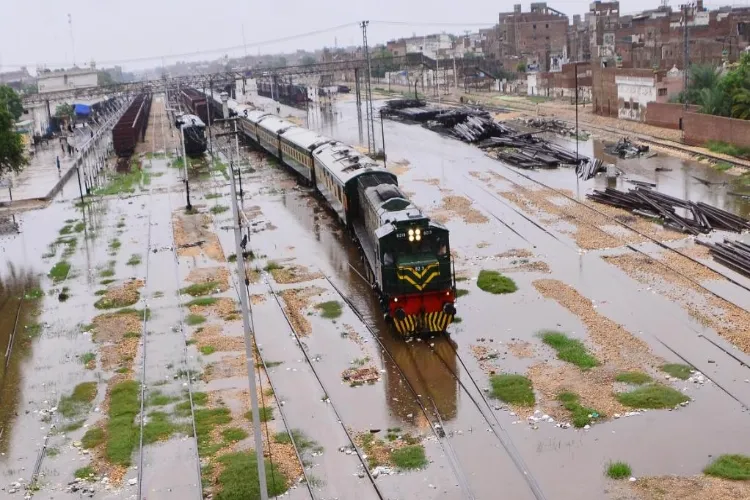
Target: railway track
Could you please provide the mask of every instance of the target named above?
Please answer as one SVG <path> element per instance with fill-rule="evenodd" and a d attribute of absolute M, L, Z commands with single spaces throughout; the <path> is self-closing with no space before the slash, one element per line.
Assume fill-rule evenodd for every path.
<path fill-rule="evenodd" d="M 523 478 L 534 497 L 538 500 L 547 499 L 539 484 L 523 460 L 504 428 L 492 411 L 492 407 L 482 393 L 483 392 L 476 381 L 470 373 L 452 341 L 447 337 L 442 340 L 448 344 L 464 370 L 464 376 L 468 377 L 480 397 L 476 397 L 463 381 L 459 375 L 439 353 L 434 347 L 434 342 L 431 342 L 432 353 L 440 359 L 441 363 L 464 392 L 489 428 L 492 433 L 514 464 L 518 472 Z M 444 451 L 453 455 L 457 467 L 461 466 L 445 434 L 442 417 L 435 402 L 428 396 L 433 409 L 431 413 L 421 401 L 422 396 L 417 393 L 393 354 L 350 298 L 345 295 L 329 276 L 325 275 L 326 280 L 344 302 L 348 305 L 382 350 L 396 367 L 409 388 L 415 400 L 430 423 L 434 433 L 443 447 Z M 468 482 L 465 482 L 465 488 L 470 492 Z M 480 405 L 479 398 L 484 403 Z"/>

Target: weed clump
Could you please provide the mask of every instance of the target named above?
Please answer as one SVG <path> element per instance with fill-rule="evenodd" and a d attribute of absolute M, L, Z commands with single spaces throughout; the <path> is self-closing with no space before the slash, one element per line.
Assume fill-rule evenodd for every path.
<path fill-rule="evenodd" d="M 632 473 L 631 467 L 627 463 L 619 461 L 621 462 L 613 462 L 609 464 L 606 471 L 606 475 L 612 479 L 621 479 L 630 477 Z"/>
<path fill-rule="evenodd" d="M 219 285 L 219 283 L 214 281 L 207 282 L 195 284 L 180 289 L 180 294 L 186 294 L 194 297 L 198 297 L 208 295 L 212 293 Z"/>
<path fill-rule="evenodd" d="M 517 291 L 517 286 L 513 280 L 496 271 L 486 270 L 482 270 L 479 274 L 477 282 L 477 286 L 482 290 L 494 294 L 507 294 Z"/>
<path fill-rule="evenodd" d="M 62 281 L 66 279 L 69 273 L 71 266 L 67 261 L 60 261 L 53 266 L 49 273 L 49 277 L 56 283 Z"/>
<path fill-rule="evenodd" d="M 74 417 L 87 410 L 95 398 L 97 393 L 97 382 L 84 382 L 77 385 L 70 396 L 63 396 L 58 405 L 58 410 L 63 417 L 69 418 Z"/>
<path fill-rule="evenodd" d="M 423 468 L 429 463 L 425 455 L 424 447 L 420 444 L 415 444 L 396 449 L 391 454 L 391 458 L 394 464 L 400 469 L 409 470 Z"/>
<path fill-rule="evenodd" d="M 750 457 L 745 455 L 733 454 L 726 454 L 718 457 L 708 466 L 703 470 L 704 474 L 723 478 L 731 480 L 750 480 Z"/>
<path fill-rule="evenodd" d="M 691 366 L 684 364 L 675 364 L 666 364 L 661 367 L 662 371 L 673 377 L 685 380 L 689 378 L 693 370 Z"/>
<path fill-rule="evenodd" d="M 223 455 L 217 461 L 223 465 L 222 471 L 217 480 L 217 492 L 214 498 L 220 500 L 255 499 L 260 497 L 257 460 L 254 452 L 240 452 Z M 269 497 L 276 497 L 287 491 L 287 481 L 276 467 L 268 461 L 265 461 L 265 471 L 267 487 Z"/>
<path fill-rule="evenodd" d="M 663 385 L 653 384 L 637 388 L 631 392 L 618 393 L 616 396 L 619 402 L 626 406 L 635 408 L 652 409 L 661 409 L 674 407 L 681 403 L 689 401 L 689 397 L 674 389 Z"/>
<path fill-rule="evenodd" d="M 203 316 L 198 314 L 189 314 L 186 319 L 186 323 L 191 326 L 197 325 L 205 322 L 206 320 L 207 319 Z"/>
<path fill-rule="evenodd" d="M 494 375 L 490 378 L 491 388 L 490 395 L 494 398 L 501 400 L 507 403 L 523 406 L 532 406 L 536 403 L 531 380 L 524 376 L 515 374 L 501 374 L 499 375 Z"/>
<path fill-rule="evenodd" d="M 274 418 L 273 413 L 273 408 L 264 406 L 259 408 L 259 417 L 261 422 L 266 422 Z M 253 418 L 252 411 L 245 412 L 245 418 L 252 422 Z"/>
<path fill-rule="evenodd" d="M 557 400 L 561 402 L 565 409 L 571 412 L 571 417 L 573 425 L 578 428 L 582 428 L 591 423 L 595 419 L 604 417 L 604 415 L 593 409 L 583 406 L 579 402 L 579 397 L 577 394 L 570 392 L 564 392 L 557 395 Z"/>
<path fill-rule="evenodd" d="M 546 330 L 539 333 L 543 342 L 553 348 L 557 353 L 558 359 L 574 364 L 583 370 L 588 370 L 594 367 L 598 366 L 599 362 L 588 352 L 583 343 L 579 340 L 570 338 L 564 333 L 548 330 Z"/>
<path fill-rule="evenodd" d="M 629 372 L 624 372 L 617 375 L 615 381 L 636 385 L 640 385 L 651 382 L 652 378 L 648 375 L 642 372 L 634 371 Z"/>
<path fill-rule="evenodd" d="M 138 429 L 134 426 L 135 419 L 140 409 L 139 398 L 139 384 L 135 381 L 125 381 L 117 384 L 113 387 L 110 396 L 109 420 L 107 426 L 106 456 L 111 463 L 128 467 L 131 462 L 131 457 L 138 440 Z"/>
<path fill-rule="evenodd" d="M 318 303 L 315 307 L 321 311 L 321 317 L 329 319 L 334 319 L 340 317 L 342 314 L 342 304 L 338 301 L 326 301 L 328 302 Z"/>
<path fill-rule="evenodd" d="M 81 440 L 82 446 L 85 449 L 89 449 L 93 448 L 97 446 L 103 442 L 105 437 L 103 429 L 97 427 L 89 429 L 84 435 Z"/>

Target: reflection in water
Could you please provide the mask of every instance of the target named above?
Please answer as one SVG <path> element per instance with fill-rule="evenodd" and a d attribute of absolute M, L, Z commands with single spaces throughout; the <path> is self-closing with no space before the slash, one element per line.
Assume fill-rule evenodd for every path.
<path fill-rule="evenodd" d="M 11 424 L 20 398 L 19 389 L 21 381 L 21 362 L 28 356 L 33 338 L 36 332 L 30 327 L 35 321 L 41 299 L 24 299 L 24 295 L 39 289 L 39 276 L 27 269 L 20 271 L 9 263 L 7 272 L 0 276 L 0 354 L 0 418 L 0 452 L 6 453 L 9 440 Z"/>
<path fill-rule="evenodd" d="M 436 338 L 429 342 L 435 343 L 433 349 L 427 342 L 413 342 L 408 344 L 386 331 L 380 337 L 411 385 L 421 398 L 422 403 L 431 415 L 435 409 L 444 421 L 455 418 L 457 411 L 457 382 L 452 373 L 458 373 L 456 369 L 457 363 L 454 348 L 449 344 L 453 341 L 446 337 Z M 424 416 L 414 398 L 413 394 L 392 361 L 385 355 L 386 399 L 393 413 L 406 422 L 417 422 L 420 427 L 430 424 L 424 421 Z M 449 366 L 449 370 L 440 358 Z"/>

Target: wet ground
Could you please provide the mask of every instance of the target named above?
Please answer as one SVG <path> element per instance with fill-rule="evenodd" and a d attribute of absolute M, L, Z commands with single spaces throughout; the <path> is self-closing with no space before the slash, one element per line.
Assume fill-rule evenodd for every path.
<path fill-rule="evenodd" d="M 250 295 L 259 354 L 254 355 L 261 402 L 274 416 L 263 425 L 264 449 L 294 498 L 497 498 L 499 490 L 509 498 L 605 499 L 615 487 L 602 473 L 610 460 L 627 460 L 636 476 L 697 475 L 713 455 L 750 452 L 743 439 L 750 397 L 747 348 L 741 342 L 749 333 L 732 306 L 748 309 L 750 292 L 718 275 L 700 275 L 682 262 L 669 264 L 699 282 L 658 287 L 626 266 L 602 258 L 633 254 L 627 244 L 655 258 L 664 258 L 664 249 L 586 208 L 578 208 L 562 194 L 582 200 L 588 189 L 606 185 L 605 178 L 578 183 L 572 171 L 514 172 L 475 148 L 412 125 L 388 121 L 383 124 L 389 163 L 416 204 L 449 227 L 461 287 L 469 292 L 456 304 L 462 321 L 450 327 L 452 337 L 403 342 L 385 326 L 373 293 L 360 277 L 361 264 L 354 245 L 316 198 L 264 154 L 243 149 L 243 211 L 250 223 Z M 17 341 L 0 380 L 0 487 L 34 483 L 50 498 L 78 497 L 68 486 L 76 470 L 92 464 L 96 498 L 189 498 L 221 489 L 222 456 L 252 448 L 243 328 L 237 313 L 241 281 L 229 256 L 235 252 L 228 184 L 220 169 L 206 176 L 191 170 L 191 194 L 197 213 L 185 213 L 183 174 L 157 152 L 173 149 L 176 137 L 159 116 L 163 102 L 156 99 L 141 161 L 151 180 L 133 193 L 107 197 L 82 209 L 73 205 L 76 192 L 70 182 L 50 207 L 21 215 L 21 234 L 0 237 L 3 251 L 0 346 L 5 349 L 15 327 Z M 128 467 L 115 467 L 106 460 L 106 448 L 80 449 L 83 434 L 98 425 L 108 430 L 111 390 L 126 380 L 140 381 L 147 399 L 166 395 L 170 402 L 146 410 L 145 426 L 162 411 L 177 428 L 151 443 L 135 447 Z M 651 181 L 656 164 L 673 170 L 659 174 L 659 190 L 745 213 L 723 186 L 693 185 L 691 175 L 721 183 L 733 178 L 698 164 L 661 157 L 617 162 L 630 176 Z M 693 399 L 688 406 L 631 414 L 612 398 L 614 373 L 624 370 L 643 370 Z M 96 291 L 121 284 L 131 277 L 143 280 L 136 309 L 150 308 L 150 316 L 134 316 L 141 336 L 123 336 L 114 352 L 102 337 L 116 334 L 97 326 Z M 542 329 L 557 329 L 582 340 L 604 364 L 587 375 L 559 359 L 535 335 Z M 342 98 L 331 114 L 282 109 L 341 141 L 360 143 L 353 104 Z M 537 406 L 515 407 L 486 396 L 491 373 L 520 373 L 529 375 L 537 392 Z M 390 447 L 421 443 L 430 465 L 410 472 L 364 466 L 370 454 L 390 466 L 368 435 Z M 557 426 L 571 418 L 553 398 L 562 388 L 578 392 L 584 402 L 608 415 L 587 430 Z M 59 414 L 60 399 L 84 381 L 96 382 L 97 394 L 87 410 L 71 418 Z M 478 289 L 475 279 L 482 268 L 500 270 L 515 280 L 518 292 L 494 297 Z M 658 367 L 664 362 L 688 362 L 707 378 L 703 383 L 666 379 Z M 47 276 L 71 243 L 59 242 L 53 256 L 49 244 L 59 237 L 78 241 L 67 257 L 72 271 L 56 282 Z M 274 435 L 293 428 L 316 444 L 298 449 L 306 466 L 303 473 L 292 446 L 280 443 Z M 187 305 L 193 298 L 179 289 L 207 281 L 218 305 Z M 655 227 L 636 226 L 668 245 L 691 250 L 691 240 Z M 358 386 L 342 379 L 342 371 L 371 366 L 378 379 Z M 731 312 L 730 325 L 721 324 L 700 302 L 710 290 L 720 296 L 711 307 Z M 208 410 L 224 410 L 228 418 L 206 433 L 199 426 Z M 342 304 L 342 316 L 326 320 L 316 306 L 332 300 Z M 239 440 L 221 442 L 222 432 L 238 429 Z M 101 285 L 110 268 L 116 283 Z M 92 370 L 87 362 L 86 353 L 96 354 Z M 599 144 L 581 144 L 582 155 Z M 733 275 L 739 284 L 750 287 L 750 281 Z M 23 292 L 39 287 L 44 296 Z M 73 234 L 57 232 L 70 224 Z"/>

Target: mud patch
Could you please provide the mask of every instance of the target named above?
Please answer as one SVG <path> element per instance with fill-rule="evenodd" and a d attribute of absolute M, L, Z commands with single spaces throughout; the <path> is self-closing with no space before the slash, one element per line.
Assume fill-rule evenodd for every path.
<path fill-rule="evenodd" d="M 200 327 L 197 329 L 192 338 L 196 343 L 199 349 L 209 347 L 213 348 L 216 351 L 244 351 L 244 337 L 229 336 L 222 334 L 222 328 L 218 325 L 213 324 Z"/>
<path fill-rule="evenodd" d="M 266 295 L 262 294 L 253 294 L 255 295 L 251 295 L 251 304 L 254 305 L 262 304 L 263 303 L 267 300 Z"/>
<path fill-rule="evenodd" d="M 301 336 L 305 336 L 311 334 L 311 326 L 306 316 L 309 308 L 311 299 L 316 296 L 320 296 L 325 290 L 318 287 L 309 287 L 305 288 L 298 288 L 282 291 L 280 294 L 285 303 L 285 310 L 297 334 Z"/>
<path fill-rule="evenodd" d="M 208 258 L 222 262 L 226 260 L 216 235 L 210 229 L 211 220 L 209 216 L 205 214 L 196 214 L 192 215 L 181 212 L 175 212 L 172 219 L 174 239 L 180 256 L 198 256 L 203 252 Z"/>
<path fill-rule="evenodd" d="M 534 256 L 533 252 L 525 249 L 512 249 L 505 252 L 496 255 L 497 258 L 530 258 Z"/>
<path fill-rule="evenodd" d="M 137 303 L 140 298 L 140 294 L 138 290 L 144 286 L 144 281 L 139 279 L 134 279 L 118 286 L 110 286 L 106 291 L 103 297 L 98 300 L 94 305 L 99 309 L 106 309 L 127 307 Z"/>
<path fill-rule="evenodd" d="M 396 162 L 389 162 L 387 168 L 388 171 L 398 176 L 402 175 L 410 170 L 410 162 L 406 160 L 401 160 Z"/>
<path fill-rule="evenodd" d="M 441 206 L 430 216 L 441 223 L 457 217 L 462 219 L 466 224 L 482 224 L 486 223 L 490 220 L 480 212 L 472 207 L 472 203 L 468 198 L 453 195 L 449 196 L 444 196 Z"/>
<path fill-rule="evenodd" d="M 733 500 L 750 498 L 750 481 L 733 481 L 707 476 L 680 477 L 676 476 L 658 476 L 652 477 L 639 478 L 636 482 L 619 485 L 615 488 L 612 496 L 614 500 Z"/>
<path fill-rule="evenodd" d="M 516 357 L 522 359 L 533 358 L 535 354 L 535 350 L 534 345 L 526 341 L 513 341 L 507 344 L 508 351 Z"/>
<path fill-rule="evenodd" d="M 191 313 L 205 316 L 209 315 L 216 316 L 228 321 L 236 319 L 239 314 L 236 303 L 233 299 L 225 298 L 218 298 L 216 301 L 208 305 L 190 305 L 189 309 Z"/>
<path fill-rule="evenodd" d="M 100 357 L 103 369 L 108 371 L 117 368 L 129 368 L 137 352 L 140 337 L 143 331 L 142 326 L 142 315 L 135 311 L 126 313 L 113 313 L 96 316 L 93 320 L 92 340 L 101 346 L 100 351 Z"/>
<path fill-rule="evenodd" d="M 246 358 L 245 354 L 234 356 L 225 356 L 219 361 L 208 364 L 205 369 L 203 375 L 203 379 L 207 382 L 228 378 L 247 377 L 247 371 Z"/>
<path fill-rule="evenodd" d="M 546 298 L 554 299 L 561 305 L 577 316 L 586 326 L 588 337 L 594 344 L 596 348 L 595 353 L 598 359 L 605 364 L 609 364 L 623 371 L 641 370 L 645 367 L 655 368 L 664 364 L 664 360 L 652 354 L 647 343 L 633 335 L 620 325 L 598 313 L 594 307 L 591 300 L 583 296 L 575 289 L 560 281 L 547 279 L 533 281 L 534 287 Z"/>
<path fill-rule="evenodd" d="M 229 281 L 230 275 L 226 268 L 222 267 L 210 267 L 208 268 L 193 268 L 187 276 L 186 281 L 195 284 L 212 283 L 216 283 L 215 289 L 221 292 L 228 290 L 229 286 Z"/>
<path fill-rule="evenodd" d="M 272 269 L 271 273 L 275 281 L 280 284 L 288 284 L 304 282 L 322 278 L 323 274 L 319 272 L 311 272 L 307 267 L 300 265 L 293 265 L 291 266 L 287 266 L 277 269 Z"/>
<path fill-rule="evenodd" d="M 679 274 L 642 255 L 630 254 L 605 258 L 606 261 L 615 265 L 631 277 L 643 284 L 654 288 L 661 294 L 678 303 L 688 314 L 716 332 L 746 353 L 750 354 L 750 313 L 730 302 L 715 296 L 685 277 L 688 276 L 697 281 L 724 280 L 721 276 L 703 265 L 697 264 L 673 252 L 658 256 L 658 260 L 684 275 Z"/>

